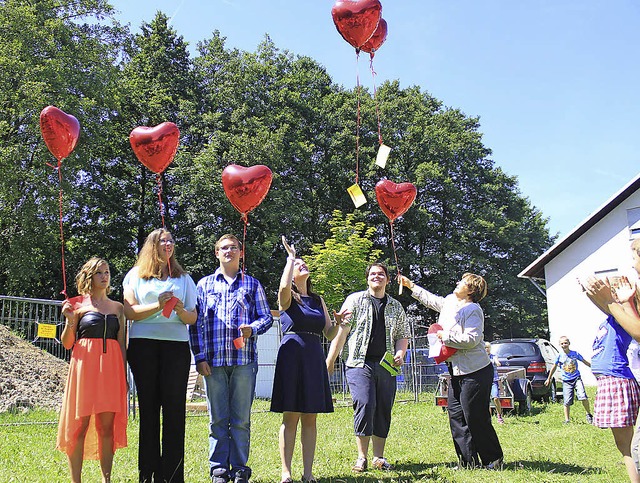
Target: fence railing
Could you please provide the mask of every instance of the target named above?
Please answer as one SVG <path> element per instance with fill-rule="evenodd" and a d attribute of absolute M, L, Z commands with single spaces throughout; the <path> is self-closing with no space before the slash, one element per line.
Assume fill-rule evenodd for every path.
<path fill-rule="evenodd" d="M 59 358 L 69 361 L 71 352 L 63 347 L 60 340 L 64 319 L 61 313 L 61 301 L 6 296 L 0 295 L 0 324 L 5 325 L 28 341 Z M 398 388 L 404 395 L 406 401 L 408 393 L 416 402 L 421 393 L 434 391 L 443 366 L 429 362 L 426 344 L 426 337 L 417 337 L 413 332 L 409 342 L 409 351 L 398 380 Z M 257 379 L 257 396 L 270 399 L 276 358 L 282 334 L 279 322 L 277 318 L 272 329 L 258 338 L 259 356 L 259 371 Z M 343 360 L 336 362 L 336 369 L 330 379 L 331 390 L 337 402 L 348 402 L 350 398 L 348 386 L 346 380 Z M 41 324 L 55 325 L 55 338 L 38 337 L 38 327 Z M 329 342 L 324 340 L 324 349 L 328 350 Z"/>

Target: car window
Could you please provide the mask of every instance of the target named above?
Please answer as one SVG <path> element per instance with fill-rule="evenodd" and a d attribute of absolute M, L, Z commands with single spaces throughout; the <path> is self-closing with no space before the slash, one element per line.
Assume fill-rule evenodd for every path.
<path fill-rule="evenodd" d="M 492 353 L 502 358 L 511 357 L 528 357 L 535 356 L 537 353 L 534 345 L 526 342 L 509 342 L 511 343 L 492 344 Z"/>

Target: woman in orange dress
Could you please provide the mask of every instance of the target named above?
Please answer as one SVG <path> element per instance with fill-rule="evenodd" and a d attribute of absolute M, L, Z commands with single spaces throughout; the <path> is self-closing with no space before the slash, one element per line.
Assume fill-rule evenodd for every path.
<path fill-rule="evenodd" d="M 60 339 L 67 350 L 73 348 L 58 429 L 57 448 L 67 454 L 72 483 L 80 483 L 83 459 L 99 460 L 102 474 L 102 483 L 111 482 L 111 471 L 115 450 L 127 446 L 126 428 L 128 416 L 125 347 L 125 322 L 123 305 L 110 299 L 108 295 L 111 290 L 109 266 L 105 260 L 94 257 L 87 261 L 76 276 L 76 286 L 80 296 L 64 301 L 62 308 L 66 323 Z"/>

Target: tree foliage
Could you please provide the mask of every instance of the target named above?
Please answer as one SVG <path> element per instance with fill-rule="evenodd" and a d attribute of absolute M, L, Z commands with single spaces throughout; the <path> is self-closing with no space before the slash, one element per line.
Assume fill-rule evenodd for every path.
<path fill-rule="evenodd" d="M 446 296 L 466 270 L 482 274 L 489 283 L 489 295 L 484 303 L 488 336 L 541 335 L 546 328 L 546 305 L 537 290 L 516 274 L 552 243 L 544 217 L 519 190 L 517 180 L 494 165 L 489 147 L 483 146 L 479 120 L 445 104 L 417 86 L 401 89 L 398 81 L 382 83 L 374 97 L 364 88 L 360 94 L 359 183 L 369 203 L 356 211 L 345 189 L 354 182 L 356 153 L 356 92 L 335 84 L 320 63 L 278 48 L 267 35 L 254 53 L 228 48 L 219 31 L 198 43 L 193 60 L 181 35 L 169 26 L 168 16 L 160 12 L 134 35 L 111 19 L 112 6 L 101 0 L 85 0 L 64 4 L 43 0 L 9 0 L 0 3 L 0 197 L 0 238 L 6 251 L 0 262 L 0 293 L 54 298 L 61 285 L 57 174 L 45 164 L 52 161 L 38 132 L 38 114 L 45 105 L 55 105 L 79 118 L 82 130 L 79 146 L 64 162 L 64 223 L 69 277 L 88 256 L 100 255 L 111 261 L 116 289 L 148 232 L 160 225 L 158 189 L 166 203 L 165 222 L 177 241 L 177 255 L 196 280 L 217 268 L 213 245 L 227 231 L 243 237 L 243 223 L 222 192 L 221 171 L 230 164 L 269 166 L 273 173 L 272 188 L 263 203 L 250 214 L 246 234 L 246 271 L 261 279 L 274 306 L 281 267 L 280 235 L 285 234 L 313 268 L 313 280 L 331 308 L 338 308 L 347 292 L 364 289 L 364 267 L 375 258 L 399 264 L 399 270 L 430 291 Z M 168 120 L 179 125 L 182 140 L 175 160 L 159 180 L 135 159 L 127 138 L 136 126 L 154 126 Z M 375 203 L 374 185 L 382 178 L 415 183 L 418 193 L 414 206 L 394 224 L 393 241 L 388 221 Z M 393 150 L 384 171 L 373 163 L 378 144 L 377 108 L 380 113 L 382 138 Z M 435 314 L 421 310 L 426 322 L 434 320 Z M 405 306 L 413 302 L 409 295 L 402 295 Z"/>

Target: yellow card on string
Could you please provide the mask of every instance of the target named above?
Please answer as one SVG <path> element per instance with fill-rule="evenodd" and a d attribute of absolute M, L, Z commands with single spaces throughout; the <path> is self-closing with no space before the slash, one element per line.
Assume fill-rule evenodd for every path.
<path fill-rule="evenodd" d="M 381 168 L 385 168 L 386 167 L 386 163 L 391 150 L 391 148 L 383 144 L 381 144 L 378 151 L 375 164 L 381 167 Z"/>
<path fill-rule="evenodd" d="M 366 203 L 366 199 L 361 189 L 357 183 L 349 187 L 347 190 L 356 208 L 360 207 Z"/>

